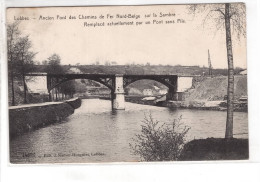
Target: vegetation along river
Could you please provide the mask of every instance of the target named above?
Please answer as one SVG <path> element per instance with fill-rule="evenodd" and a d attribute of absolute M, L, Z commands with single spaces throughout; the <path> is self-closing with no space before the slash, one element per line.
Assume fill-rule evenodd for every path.
<path fill-rule="evenodd" d="M 226 112 L 218 111 L 179 109 L 176 110 L 164 107 L 160 107 L 130 103 L 126 103 L 126 107 L 125 111 L 111 111 L 111 103 L 107 100 L 92 99 L 82 100 L 82 106 L 76 110 L 74 114 L 70 116 L 60 123 L 52 125 L 27 133 L 15 138 L 10 141 L 10 161 L 13 163 L 75 163 L 98 162 L 113 162 L 136 161 L 140 160 L 138 156 L 132 155 L 129 145 L 132 141 L 131 138 L 141 131 L 141 125 L 145 115 L 151 114 L 157 120 L 170 123 L 174 119 L 182 117 L 181 122 L 191 128 L 187 135 L 187 140 L 212 137 L 224 137 L 226 117 Z M 244 112 L 234 112 L 234 137 L 241 138 L 248 138 L 248 114 Z"/>

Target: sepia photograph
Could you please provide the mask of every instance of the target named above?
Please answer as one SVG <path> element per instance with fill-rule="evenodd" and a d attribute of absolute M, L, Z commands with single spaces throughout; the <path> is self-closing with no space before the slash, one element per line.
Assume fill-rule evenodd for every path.
<path fill-rule="evenodd" d="M 9 163 L 14 164 L 96 163 L 128 162 L 132 163 L 143 162 L 190 161 L 249 161 L 248 97 L 247 80 L 247 48 L 246 3 L 234 3 L 212 4 L 200 4 L 113 6 L 49 7 L 14 7 L 6 9 L 6 27 L 8 79 L 9 141 Z"/>

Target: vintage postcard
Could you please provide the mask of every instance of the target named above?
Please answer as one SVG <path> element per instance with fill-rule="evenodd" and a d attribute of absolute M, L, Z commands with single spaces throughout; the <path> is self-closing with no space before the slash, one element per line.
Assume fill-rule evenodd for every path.
<path fill-rule="evenodd" d="M 248 134 L 246 28 L 246 7 L 244 3 L 226 3 L 222 4 L 149 5 L 139 6 L 110 6 L 64 7 L 6 8 L 6 16 L 8 79 L 10 163 L 15 164 L 70 163 L 135 162 L 233 160 L 249 160 Z"/>

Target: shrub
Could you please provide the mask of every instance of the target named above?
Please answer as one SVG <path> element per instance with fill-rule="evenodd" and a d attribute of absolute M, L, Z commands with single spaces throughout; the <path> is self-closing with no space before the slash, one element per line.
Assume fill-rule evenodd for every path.
<path fill-rule="evenodd" d="M 147 117 L 146 115 L 142 123 L 141 128 L 141 134 L 137 134 L 132 139 L 134 143 L 130 145 L 131 151 L 133 155 L 139 155 L 142 161 L 169 161 L 178 160 L 179 157 L 183 149 L 185 143 L 186 135 L 190 128 L 182 125 L 181 121 L 182 117 L 181 116 L 177 119 L 176 119 L 170 124 L 162 123 L 154 119 L 151 114 Z"/>

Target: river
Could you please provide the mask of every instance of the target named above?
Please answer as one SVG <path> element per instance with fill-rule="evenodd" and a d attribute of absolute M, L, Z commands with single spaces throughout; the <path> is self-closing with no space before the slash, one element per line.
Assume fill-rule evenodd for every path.
<path fill-rule="evenodd" d="M 70 116 L 60 123 L 52 125 L 27 133 L 15 138 L 10 141 L 10 161 L 13 163 L 64 163 L 109 162 L 140 161 L 139 157 L 131 154 L 129 143 L 133 143 L 132 138 L 141 131 L 141 122 L 145 116 L 151 113 L 152 117 L 160 121 L 170 123 L 173 119 L 182 118 L 181 122 L 190 128 L 187 137 L 187 141 L 194 139 L 213 137 L 224 137 L 226 117 L 226 112 L 220 111 L 191 110 L 187 109 L 172 109 L 164 107 L 160 107 L 130 103 L 126 103 L 126 110 L 111 112 L 111 101 L 95 99 L 89 99 L 87 100 L 82 100 L 82 106 L 76 110 L 74 114 Z M 234 112 L 234 133 L 236 138 L 248 138 L 248 114 L 243 112 Z"/>

